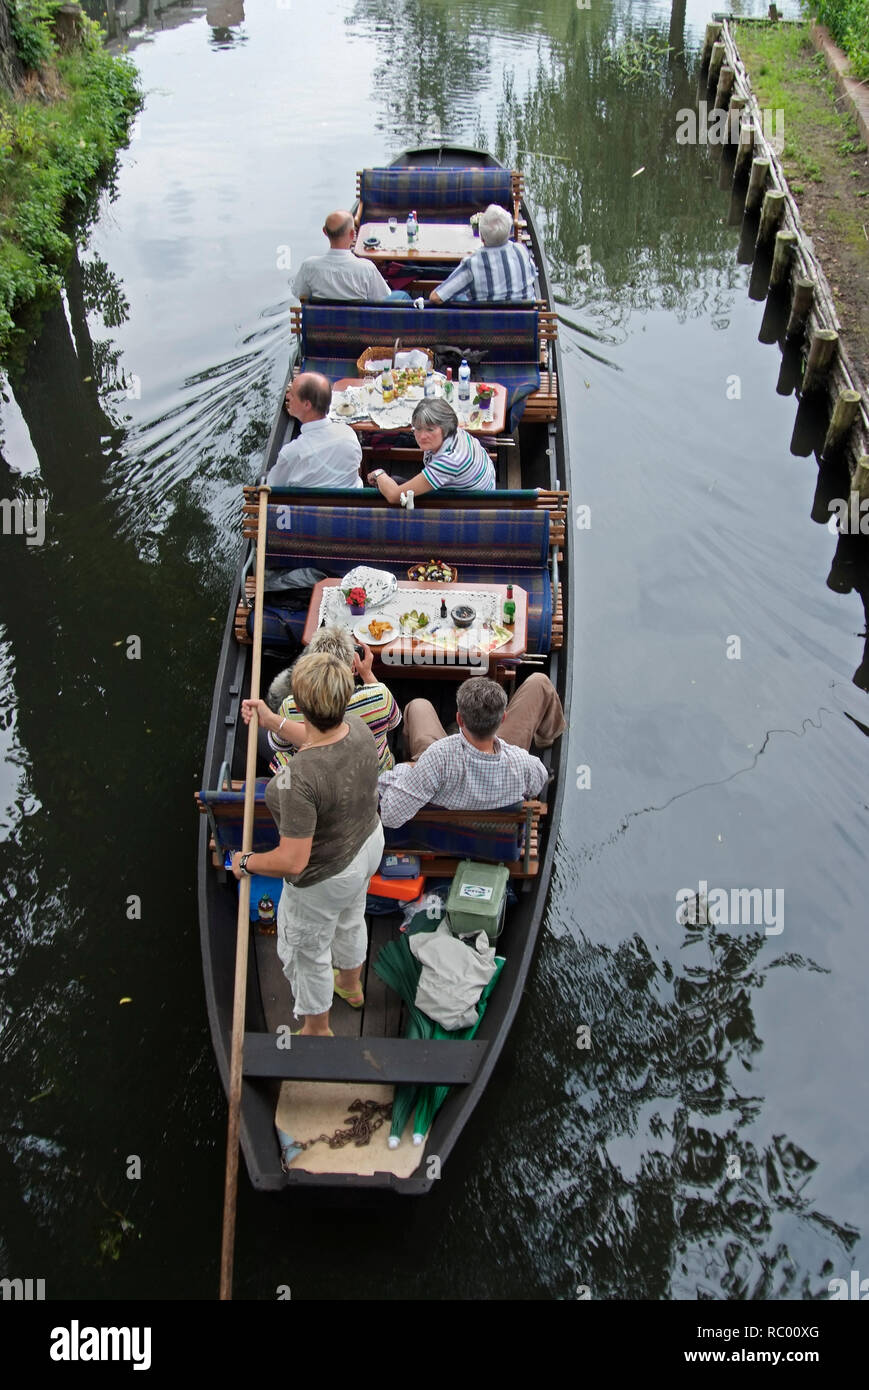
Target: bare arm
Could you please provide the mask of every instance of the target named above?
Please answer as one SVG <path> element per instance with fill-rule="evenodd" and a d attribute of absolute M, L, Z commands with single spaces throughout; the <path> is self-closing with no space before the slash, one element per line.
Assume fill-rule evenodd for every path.
<path fill-rule="evenodd" d="M 278 847 L 271 851 L 253 854 L 248 858 L 246 867 L 248 874 L 256 874 L 268 877 L 287 877 L 299 875 L 309 862 L 312 846 L 313 836 L 303 839 L 295 839 L 281 836 Z M 242 875 L 238 863 L 241 856 L 240 851 L 232 854 L 232 872 L 238 880 Z"/>
<path fill-rule="evenodd" d="M 402 492 L 413 491 L 416 496 L 433 490 L 432 485 L 422 472 L 407 482 L 399 485 L 387 473 L 381 473 L 374 480 L 375 484 L 387 501 L 393 504 L 399 504 Z"/>

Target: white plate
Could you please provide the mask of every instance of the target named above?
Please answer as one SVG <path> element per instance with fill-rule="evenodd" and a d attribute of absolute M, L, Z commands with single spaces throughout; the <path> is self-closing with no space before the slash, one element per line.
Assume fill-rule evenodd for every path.
<path fill-rule="evenodd" d="M 400 638 L 401 634 L 400 629 L 394 625 L 391 632 L 385 634 L 379 639 L 374 639 L 368 632 L 364 624 L 359 624 L 353 628 L 353 633 L 360 643 L 373 647 L 387 644 Z"/>

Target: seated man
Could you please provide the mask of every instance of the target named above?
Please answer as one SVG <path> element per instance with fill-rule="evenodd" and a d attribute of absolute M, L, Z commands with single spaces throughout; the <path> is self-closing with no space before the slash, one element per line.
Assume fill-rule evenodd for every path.
<path fill-rule="evenodd" d="M 284 445 L 266 479 L 270 486 L 290 486 L 348 488 L 362 486 L 359 468 L 362 456 L 361 446 L 353 428 L 342 422 L 333 422 L 327 418 L 331 402 L 331 387 L 327 378 L 319 373 L 302 373 L 291 382 L 286 394 L 286 406 L 290 415 L 301 422 L 301 432 L 289 443 Z"/>
<path fill-rule="evenodd" d="M 447 736 L 429 700 L 413 700 L 405 708 L 405 736 L 412 763 L 403 763 L 379 776 L 381 821 L 385 827 L 400 827 L 428 804 L 455 810 L 499 810 L 540 794 L 550 776 L 542 761 L 528 752 L 533 738 L 536 747 L 549 747 L 566 727 L 562 707 L 554 685 L 541 673 L 535 673 L 520 686 L 508 704 L 504 688 L 488 678 L 474 677 L 461 684 L 457 697 L 458 734 Z"/>
<path fill-rule="evenodd" d="M 437 305 L 450 301 L 495 302 L 527 301 L 536 299 L 535 278 L 537 274 L 536 266 L 524 245 L 509 240 L 513 224 L 511 215 L 502 207 L 492 204 L 480 215 L 479 229 L 482 246 L 466 258 L 430 296 L 430 302 Z"/>
<path fill-rule="evenodd" d="M 302 264 L 293 282 L 293 292 L 297 298 L 315 298 L 333 300 L 355 300 L 379 303 L 389 299 L 408 303 L 411 297 L 404 291 L 393 292 L 372 261 L 356 256 L 352 249 L 357 235 L 353 216 L 347 211 L 337 211 L 327 216 L 323 229 L 331 248 L 324 256 L 307 258 Z"/>

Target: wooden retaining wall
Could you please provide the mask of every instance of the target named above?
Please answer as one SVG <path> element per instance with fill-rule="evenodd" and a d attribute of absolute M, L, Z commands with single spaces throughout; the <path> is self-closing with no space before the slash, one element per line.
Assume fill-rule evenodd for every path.
<path fill-rule="evenodd" d="M 722 156 L 721 188 L 732 188 L 731 221 L 742 207 L 741 260 L 753 261 L 750 295 L 770 301 L 760 334 L 762 341 L 778 341 L 790 362 L 786 393 L 795 388 L 801 411 L 827 402 L 830 416 L 820 453 L 823 458 L 846 457 L 853 475 L 860 460 L 869 454 L 869 417 L 865 390 L 840 337 L 841 327 L 828 281 L 803 226 L 778 155 L 765 132 L 761 112 L 726 17 L 720 17 L 706 26 L 698 98 L 707 101 L 708 111 L 729 111 L 730 141 L 720 145 Z"/>

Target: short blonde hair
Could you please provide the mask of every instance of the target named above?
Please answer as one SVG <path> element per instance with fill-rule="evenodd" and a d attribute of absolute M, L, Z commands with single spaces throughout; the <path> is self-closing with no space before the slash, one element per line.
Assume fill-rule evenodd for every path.
<path fill-rule="evenodd" d="M 336 727 L 341 723 L 354 690 L 354 679 L 349 667 L 335 656 L 326 652 L 305 653 L 295 664 L 292 671 L 292 691 L 297 707 L 307 720 L 319 730 L 324 732 Z"/>

